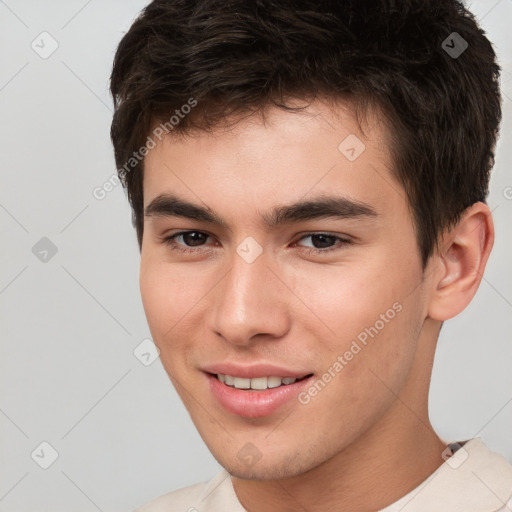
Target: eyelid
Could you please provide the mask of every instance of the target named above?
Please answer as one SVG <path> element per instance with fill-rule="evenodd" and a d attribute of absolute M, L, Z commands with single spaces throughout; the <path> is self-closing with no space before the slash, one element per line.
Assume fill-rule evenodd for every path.
<path fill-rule="evenodd" d="M 176 250 L 183 253 L 196 253 L 201 252 L 201 248 L 205 246 L 191 247 L 184 245 L 178 244 L 175 241 L 176 238 L 183 235 L 191 233 L 198 233 L 204 235 L 208 238 L 213 236 L 206 232 L 198 230 L 192 230 L 187 230 L 179 231 L 170 235 L 164 235 L 160 237 L 161 243 L 169 246 L 172 250 Z M 177 245 L 179 245 L 183 248 L 178 248 Z M 202 252 L 205 252 L 203 248 Z"/>
<path fill-rule="evenodd" d="M 329 252 L 343 249 L 346 245 L 350 245 L 355 242 L 347 236 L 342 236 L 330 233 L 329 232 L 315 231 L 302 234 L 298 240 L 292 243 L 292 246 L 296 246 L 299 242 L 305 238 L 315 236 L 324 235 L 328 237 L 334 238 L 337 244 L 331 247 L 320 249 L 312 247 L 306 247 L 302 246 L 302 252 L 318 255 L 322 255 Z M 176 243 L 176 239 L 177 237 L 191 233 L 198 233 L 204 235 L 208 238 L 214 236 L 206 232 L 198 230 L 185 230 L 161 237 L 161 242 L 169 246 L 172 250 L 176 250 L 185 253 L 196 253 L 205 252 L 212 249 L 204 249 L 204 246 L 192 246 L 192 247 Z"/>
<path fill-rule="evenodd" d="M 331 238 L 336 239 L 336 241 L 347 244 L 349 243 L 353 243 L 353 241 L 347 236 L 343 236 L 327 232 L 310 232 L 312 233 L 307 233 L 301 236 L 298 240 L 298 242 L 294 242 L 294 246 L 296 244 L 305 238 L 324 235 Z M 325 252 L 329 249 L 323 249 L 325 250 L 318 249 L 322 252 Z"/>

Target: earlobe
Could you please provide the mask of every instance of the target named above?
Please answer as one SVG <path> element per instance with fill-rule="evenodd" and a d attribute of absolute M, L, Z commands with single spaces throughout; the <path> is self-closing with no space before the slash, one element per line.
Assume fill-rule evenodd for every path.
<path fill-rule="evenodd" d="M 494 240 L 494 230 L 491 212 L 485 203 L 478 202 L 467 209 L 459 223 L 444 235 L 440 244 L 440 248 L 433 258 L 438 269 L 433 272 L 434 278 L 432 282 L 431 297 L 428 316 L 439 321 L 444 321 L 455 316 L 464 310 L 471 301 L 479 287 Z"/>

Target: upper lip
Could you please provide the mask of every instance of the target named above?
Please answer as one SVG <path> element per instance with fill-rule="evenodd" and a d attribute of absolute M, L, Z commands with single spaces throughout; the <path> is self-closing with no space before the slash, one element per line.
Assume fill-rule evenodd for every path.
<path fill-rule="evenodd" d="M 244 378 L 254 378 L 275 376 L 278 377 L 290 377 L 298 379 L 311 374 L 313 372 L 295 370 L 271 364 L 263 364 L 265 363 L 246 365 L 236 365 L 228 363 L 219 363 L 203 367 L 202 370 L 208 373 L 217 375 L 220 374 Z"/>

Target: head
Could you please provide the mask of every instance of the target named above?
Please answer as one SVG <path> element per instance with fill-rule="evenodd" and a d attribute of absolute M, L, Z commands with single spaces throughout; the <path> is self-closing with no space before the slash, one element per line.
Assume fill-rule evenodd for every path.
<path fill-rule="evenodd" d="M 150 328 L 164 365 L 202 437 L 222 465 L 245 478 L 272 478 L 305 472 L 341 452 L 387 418 L 392 418 L 397 395 L 426 401 L 434 346 L 441 323 L 463 310 L 476 292 L 492 243 L 492 220 L 485 202 L 501 113 L 497 66 L 493 49 L 470 13 L 458 1 L 324 1 L 154 0 L 141 14 L 119 44 L 110 81 L 116 109 L 111 130 L 119 176 L 128 192 L 141 253 L 141 292 Z M 214 375 L 240 371 L 245 378 L 273 371 L 306 379 L 294 385 L 298 396 L 274 410 L 229 405 Z M 442 41 L 459 46 L 455 31 L 469 46 L 456 58 Z M 258 464 L 245 464 L 243 450 L 258 450 Z"/>

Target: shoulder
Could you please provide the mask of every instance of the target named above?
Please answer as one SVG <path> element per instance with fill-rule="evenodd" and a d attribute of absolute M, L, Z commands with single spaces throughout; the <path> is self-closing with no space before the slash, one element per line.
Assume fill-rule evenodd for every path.
<path fill-rule="evenodd" d="M 487 477 L 491 482 L 496 482 L 503 491 L 508 491 L 512 492 L 512 467 L 506 459 L 499 454 L 489 449 L 483 442 L 481 438 L 476 438 L 469 441 L 466 449 L 460 460 L 460 467 L 467 461 L 471 463 L 467 465 L 467 474 L 474 474 L 476 473 L 483 478 Z M 466 444 L 462 447 L 466 448 Z"/>
<path fill-rule="evenodd" d="M 232 485 L 229 473 L 224 470 L 216 475 L 213 479 L 208 482 L 200 483 L 173 491 L 152 500 L 134 511 L 135 512 L 200 512 L 198 510 L 212 512 L 224 512 L 228 510 L 235 512 L 245 512 L 238 501 Z"/>
<path fill-rule="evenodd" d="M 396 502 L 379 512 L 429 512 L 433 510 L 437 512 L 503 512 L 512 510 L 506 507 L 512 495 L 512 466 L 500 455 L 490 450 L 483 442 L 481 438 L 475 438 L 464 442 L 456 443 L 461 447 L 449 458 L 429 477 L 415 489 Z"/>

